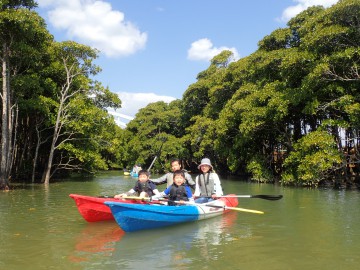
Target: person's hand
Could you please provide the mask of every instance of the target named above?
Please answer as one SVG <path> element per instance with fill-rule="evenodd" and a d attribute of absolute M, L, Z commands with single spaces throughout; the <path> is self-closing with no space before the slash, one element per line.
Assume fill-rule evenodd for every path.
<path fill-rule="evenodd" d="M 117 199 L 121 199 L 122 197 L 126 197 L 127 195 L 123 193 L 121 194 L 115 195 L 114 198 Z"/>
<path fill-rule="evenodd" d="M 212 194 L 211 198 L 212 196 L 212 199 L 216 199 L 217 198 L 216 194 Z"/>
<path fill-rule="evenodd" d="M 148 196 L 146 192 L 141 192 L 139 195 L 140 198 L 143 198 L 148 197 Z"/>

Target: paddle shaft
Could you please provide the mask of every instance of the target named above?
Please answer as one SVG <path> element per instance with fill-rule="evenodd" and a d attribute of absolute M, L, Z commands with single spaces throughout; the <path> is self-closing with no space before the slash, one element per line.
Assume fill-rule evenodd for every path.
<path fill-rule="evenodd" d="M 154 163 L 157 158 L 157 156 L 155 156 L 155 157 L 147 170 L 147 171 L 151 171 L 150 170 L 152 167 Z"/>
<path fill-rule="evenodd" d="M 278 200 L 282 198 L 284 196 L 282 195 L 228 195 L 226 196 L 219 196 L 221 199 L 221 197 L 234 198 L 234 197 L 239 198 L 256 198 L 268 200 Z M 205 198 L 211 198 L 211 196 L 205 196 Z M 201 195 L 200 197 L 202 197 Z"/>
<path fill-rule="evenodd" d="M 226 210 L 233 210 L 237 211 L 253 213 L 260 214 L 264 214 L 264 212 L 262 211 L 255 210 L 242 208 L 234 207 L 223 206 L 213 205 L 205 204 L 206 206 L 211 207 L 218 208 L 222 208 Z"/>
<path fill-rule="evenodd" d="M 237 211 L 253 213 L 260 214 L 264 214 L 264 212 L 262 211 L 255 210 L 242 208 L 234 207 L 223 206 L 210 204 L 206 203 L 202 204 L 193 203 L 185 201 L 173 201 L 174 203 L 183 204 L 191 205 L 204 206 L 216 208 L 221 208 L 225 210 L 233 210 Z"/>

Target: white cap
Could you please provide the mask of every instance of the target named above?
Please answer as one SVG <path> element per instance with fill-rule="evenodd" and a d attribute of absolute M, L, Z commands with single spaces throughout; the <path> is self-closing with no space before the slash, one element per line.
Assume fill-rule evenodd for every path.
<path fill-rule="evenodd" d="M 198 167 L 199 170 L 202 165 L 207 165 L 211 167 L 212 168 L 213 168 L 211 164 L 211 163 L 210 159 L 206 158 L 205 158 L 201 160 L 201 163 Z"/>

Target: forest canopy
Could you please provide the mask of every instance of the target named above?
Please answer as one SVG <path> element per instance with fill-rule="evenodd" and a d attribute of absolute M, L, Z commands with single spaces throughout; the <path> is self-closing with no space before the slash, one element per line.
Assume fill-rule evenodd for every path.
<path fill-rule="evenodd" d="M 217 170 L 222 174 L 244 175 L 258 181 L 302 185 L 313 185 L 326 184 L 342 186 L 358 183 L 360 103 L 359 95 L 360 85 L 359 69 L 360 53 L 360 2 L 352 0 L 344 0 L 327 9 L 320 6 L 310 7 L 289 21 L 286 28 L 277 29 L 258 42 L 258 49 L 250 55 L 234 62 L 230 51 L 225 51 L 213 58 L 208 69 L 199 73 L 196 82 L 187 88 L 181 99 L 167 105 L 160 102 L 152 104 L 141 110 L 127 128 L 128 136 L 127 152 L 131 153 L 129 160 L 149 163 L 152 156 L 161 148 L 160 159 L 166 162 L 174 156 L 184 160 L 189 169 L 196 170 L 195 164 L 203 157 L 209 157 L 214 163 Z M 161 170 L 159 163 L 156 169 Z"/>
<path fill-rule="evenodd" d="M 310 7 L 290 20 L 285 28 L 277 29 L 259 41 L 257 51 L 234 62 L 231 51 L 223 51 L 212 59 L 208 68 L 198 74 L 196 82 L 188 86 L 181 98 L 170 103 L 157 102 L 140 109 L 135 118 L 123 130 L 117 126 L 112 116 L 107 113 L 108 108 L 121 108 L 121 102 L 117 95 L 94 78 L 102 69 L 93 63 L 100 52 L 88 46 L 71 41 L 56 42 L 48 31 L 43 19 L 32 9 L 37 5 L 35 1 L 2 1 L 0 13 L 0 26 L 2 73 L 2 99 L 0 187 L 5 188 L 12 181 L 39 182 L 49 183 L 50 179 L 62 177 L 74 172 L 93 173 L 100 170 L 130 168 L 135 164 L 142 164 L 146 169 L 157 155 L 153 170 L 157 172 L 167 171 L 171 158 L 181 158 L 186 169 L 196 173 L 196 166 L 203 157 L 210 158 L 216 169 L 221 175 L 240 175 L 256 181 L 308 186 L 329 185 L 338 187 L 359 185 L 360 72 L 360 2 L 353 0 L 341 0 L 327 10 L 321 6 Z"/>

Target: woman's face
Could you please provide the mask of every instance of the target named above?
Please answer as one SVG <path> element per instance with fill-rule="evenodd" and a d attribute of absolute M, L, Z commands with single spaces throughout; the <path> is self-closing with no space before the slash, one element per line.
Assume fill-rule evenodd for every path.
<path fill-rule="evenodd" d="M 211 167 L 208 165 L 201 165 L 200 168 L 203 173 L 207 173 L 210 169 Z"/>

